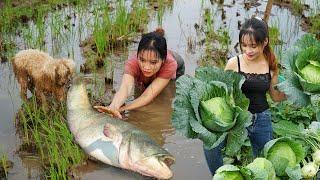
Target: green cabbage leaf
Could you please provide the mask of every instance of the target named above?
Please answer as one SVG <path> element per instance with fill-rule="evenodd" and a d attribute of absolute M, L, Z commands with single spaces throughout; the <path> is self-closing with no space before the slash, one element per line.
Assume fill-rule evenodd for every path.
<path fill-rule="evenodd" d="M 226 155 L 233 156 L 237 154 L 247 137 L 247 132 L 246 128 L 251 124 L 251 113 L 247 110 L 249 101 L 241 92 L 240 88 L 245 78 L 237 73 L 229 71 L 224 71 L 221 69 L 212 67 L 210 68 L 201 68 L 197 69 L 195 77 L 184 75 L 179 78 L 176 83 L 176 95 L 173 104 L 172 122 L 177 132 L 189 138 L 198 139 L 202 140 L 206 149 L 210 149 L 219 145 L 222 141 L 226 140 Z"/>
<path fill-rule="evenodd" d="M 213 176 L 213 180 L 252 180 L 252 174 L 250 170 L 249 171 L 245 168 L 241 168 L 241 169 L 233 165 L 224 165 L 217 169 L 215 175 Z"/>
<path fill-rule="evenodd" d="M 252 172 L 254 179 L 259 180 L 274 180 L 276 179 L 276 175 L 275 170 L 271 162 L 268 160 L 264 158 L 256 158 L 253 162 L 247 165 L 246 168 L 248 168 Z"/>
<path fill-rule="evenodd" d="M 299 164 L 305 156 L 305 152 L 301 144 L 289 138 L 283 137 L 281 138 L 275 139 L 268 142 L 266 144 L 264 147 L 264 157 L 270 161 L 271 162 L 272 162 L 274 168 L 277 176 L 288 176 L 294 179 L 298 178 L 298 180 L 301 176 L 301 170 Z"/>
<path fill-rule="evenodd" d="M 312 103 L 311 99 L 312 99 L 314 95 L 320 94 L 320 42 L 313 36 L 315 35 L 307 34 L 300 38 L 291 48 L 285 51 L 282 57 L 281 64 L 285 68 L 283 74 L 285 80 L 277 85 L 278 89 L 283 92 L 287 95 L 287 99 L 294 104 L 301 107 L 306 106 Z M 320 120 L 320 117 L 317 118 Z"/>

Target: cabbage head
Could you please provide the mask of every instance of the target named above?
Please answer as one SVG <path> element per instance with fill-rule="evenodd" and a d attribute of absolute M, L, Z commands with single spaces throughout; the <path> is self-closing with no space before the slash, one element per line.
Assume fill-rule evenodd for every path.
<path fill-rule="evenodd" d="M 235 119 L 233 118 L 234 114 L 233 109 L 223 97 L 215 97 L 208 100 L 200 102 L 200 113 L 202 121 L 204 126 L 209 129 L 215 131 L 225 131 L 233 127 L 235 123 Z M 216 118 L 213 117 L 215 116 Z M 225 124 L 223 125 L 220 124 Z"/>
<path fill-rule="evenodd" d="M 189 138 L 196 138 L 202 140 L 206 149 L 210 149 L 219 145 L 222 141 L 226 140 L 226 155 L 233 156 L 237 154 L 247 137 L 247 132 L 246 128 L 251 124 L 251 115 L 248 110 L 249 101 L 241 91 L 241 86 L 245 79 L 238 73 L 221 69 L 214 67 L 206 67 L 204 68 L 197 68 L 195 78 L 188 75 L 181 76 L 176 82 L 176 94 L 173 105 L 172 123 L 177 131 L 179 133 Z"/>
<path fill-rule="evenodd" d="M 250 169 L 253 174 L 253 179 L 260 180 L 272 180 L 276 179 L 276 175 L 275 170 L 271 162 L 268 160 L 264 158 L 256 158 L 253 162 L 247 165 L 246 168 Z"/>
<path fill-rule="evenodd" d="M 303 78 L 308 82 L 315 84 L 320 84 L 320 63 L 315 61 L 310 61 L 310 64 L 309 64 L 302 68 L 302 70 L 300 72 Z"/>
<path fill-rule="evenodd" d="M 302 52 L 298 54 L 296 60 L 295 59 L 296 72 L 303 90 L 306 92 L 311 93 L 320 93 L 320 45 L 318 46 L 312 46 L 307 48 Z"/>
<path fill-rule="evenodd" d="M 246 179 L 241 172 L 239 168 L 233 165 L 224 165 L 217 169 L 215 175 L 213 176 L 213 180 L 244 180 Z"/>
<path fill-rule="evenodd" d="M 277 176 L 291 176 L 291 174 L 296 174 L 299 172 L 293 172 L 296 171 L 301 171 L 300 169 L 296 169 L 296 165 L 300 167 L 299 164 L 302 159 L 304 159 L 305 154 L 301 144 L 298 143 L 288 138 L 282 137 L 284 138 L 280 138 L 269 141 L 264 147 L 264 155 L 271 163 L 272 161 L 273 166 L 275 169 Z"/>
<path fill-rule="evenodd" d="M 317 99 L 319 98 L 313 98 L 314 95 L 320 95 L 320 42 L 314 36 L 310 34 L 306 34 L 299 39 L 291 48 L 284 52 L 282 57 L 281 63 L 285 68 L 283 74 L 285 81 L 281 82 L 277 85 L 278 89 L 286 94 L 288 100 L 297 105 L 302 107 L 310 104 L 314 104 L 319 103 L 318 100 L 314 103 L 313 99 Z"/>

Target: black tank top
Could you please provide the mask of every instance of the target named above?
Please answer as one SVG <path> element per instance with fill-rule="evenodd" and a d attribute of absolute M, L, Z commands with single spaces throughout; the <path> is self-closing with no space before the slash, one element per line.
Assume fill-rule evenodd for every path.
<path fill-rule="evenodd" d="M 270 86 L 271 80 L 270 68 L 269 67 L 269 72 L 264 74 L 250 73 L 246 73 L 241 71 L 240 64 L 239 56 L 237 56 L 238 66 L 238 72 L 241 74 L 245 76 L 245 81 L 242 86 L 241 89 L 242 91 L 250 101 L 248 110 L 252 113 L 259 113 L 264 111 L 268 109 L 269 107 L 266 96 L 266 92 L 268 91 Z"/>

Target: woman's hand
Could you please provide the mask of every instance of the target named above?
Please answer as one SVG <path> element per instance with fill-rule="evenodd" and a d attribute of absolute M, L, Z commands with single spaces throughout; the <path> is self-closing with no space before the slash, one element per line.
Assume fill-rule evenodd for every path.
<path fill-rule="evenodd" d="M 125 110 L 122 107 L 129 94 L 130 94 L 132 89 L 134 85 L 134 78 L 132 75 L 128 74 L 124 74 L 122 80 L 119 90 L 115 95 L 110 105 L 106 107 L 107 106 L 95 106 L 93 107 L 99 111 L 99 112 L 106 113 L 113 117 L 122 119 L 122 115 L 119 113 Z"/>
<path fill-rule="evenodd" d="M 279 102 L 287 99 L 286 95 L 282 92 L 280 91 L 276 88 L 275 88 L 278 83 L 278 80 L 279 72 L 272 72 L 272 77 L 270 86 L 269 91 L 269 95 L 270 93 L 271 99 L 275 102 Z"/>
<path fill-rule="evenodd" d="M 104 106 L 94 106 L 95 109 L 98 109 L 96 110 L 102 113 L 106 113 L 112 117 L 113 117 L 117 118 L 122 119 L 122 116 L 119 109 L 113 108 L 109 106 L 108 107 Z"/>

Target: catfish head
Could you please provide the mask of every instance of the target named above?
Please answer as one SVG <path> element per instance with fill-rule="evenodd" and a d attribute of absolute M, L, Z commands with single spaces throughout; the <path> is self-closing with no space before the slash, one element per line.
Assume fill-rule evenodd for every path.
<path fill-rule="evenodd" d="M 119 160 L 120 164 L 128 169 L 131 169 L 144 175 L 154 177 L 161 179 L 170 179 L 173 175 L 172 171 L 171 171 L 170 167 L 175 161 L 174 157 L 148 137 L 145 133 L 140 131 L 132 130 L 125 133 L 122 140 L 119 151 Z"/>

